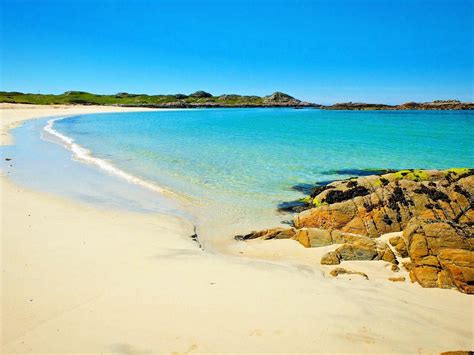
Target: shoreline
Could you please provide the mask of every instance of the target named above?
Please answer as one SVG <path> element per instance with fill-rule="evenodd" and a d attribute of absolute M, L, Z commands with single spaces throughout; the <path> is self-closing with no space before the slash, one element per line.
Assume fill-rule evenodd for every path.
<path fill-rule="evenodd" d="M 62 134 L 53 128 L 55 122 L 61 120 L 67 119 L 75 115 L 56 118 L 51 118 L 43 129 L 45 131 L 56 138 L 62 143 L 61 145 L 72 153 L 73 157 L 82 162 L 93 165 L 109 173 L 120 177 L 129 183 L 136 184 L 163 195 L 168 195 L 177 197 L 174 193 L 152 182 L 144 180 L 125 171 L 102 159 L 96 157 L 87 149 L 76 143 L 73 139 Z"/>
<path fill-rule="evenodd" d="M 102 210 L 60 197 L 23 188 L 2 175 L 2 281 L 3 331 L 2 348 L 5 353 L 24 352 L 180 352 L 341 352 L 362 351 L 424 353 L 473 348 L 472 331 L 464 326 L 473 320 L 466 311 L 473 301 L 467 296 L 451 290 L 423 289 L 415 284 L 386 281 L 389 270 L 381 263 L 344 265 L 366 272 L 371 279 L 337 279 L 326 276 L 330 268 L 314 263 L 319 253 L 330 249 L 308 250 L 289 240 L 258 241 L 233 244 L 234 256 L 203 252 L 192 239 L 193 227 L 183 219 L 164 215 Z M 8 130 L 28 119 L 51 116 L 49 110 L 28 106 L 23 113 L 7 117 L 1 109 L 2 141 L 12 143 Z M 54 114 L 70 113 L 72 108 L 55 108 Z M 77 109 L 87 113 L 97 112 L 91 106 Z M 105 112 L 119 109 L 114 107 Z"/>

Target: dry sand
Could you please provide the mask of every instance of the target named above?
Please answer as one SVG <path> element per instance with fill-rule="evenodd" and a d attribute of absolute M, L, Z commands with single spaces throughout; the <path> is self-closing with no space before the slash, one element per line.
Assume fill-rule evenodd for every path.
<path fill-rule="evenodd" d="M 434 353 L 447 350 L 474 349 L 473 297 L 452 290 L 424 289 L 410 282 L 394 283 L 386 280 L 394 275 L 384 262 L 345 262 L 340 266 L 368 273 L 370 280 L 352 275 L 336 279 L 328 275 L 330 268 L 319 265 L 319 256 L 329 248 L 306 249 L 291 240 L 236 242 L 230 250 L 237 256 L 226 256 L 201 251 L 190 238 L 192 227 L 188 222 L 173 217 L 99 210 L 91 206 L 19 187 L 3 176 L 1 180 L 2 263 L 2 353 L 129 353 L 168 352 L 191 353 L 216 352 L 312 352 L 385 352 Z M 115 111 L 124 109 L 100 107 L 47 108 L 15 106 L 1 111 L 2 143 L 11 142 L 6 130 L 26 119 L 66 113 Z"/>

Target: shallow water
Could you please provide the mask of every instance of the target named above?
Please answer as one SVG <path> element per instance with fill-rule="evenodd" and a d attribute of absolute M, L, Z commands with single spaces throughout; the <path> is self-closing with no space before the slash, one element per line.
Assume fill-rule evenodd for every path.
<path fill-rule="evenodd" d="M 291 187 L 344 178 L 365 173 L 364 169 L 390 168 L 442 168 L 472 166 L 474 152 L 472 148 L 474 113 L 466 111 L 325 111 L 310 109 L 200 109 L 188 110 L 80 115 L 54 122 L 54 129 L 88 150 L 92 155 L 145 182 L 163 187 L 189 199 L 186 209 L 196 220 L 205 235 L 227 237 L 233 233 L 246 232 L 251 228 L 266 227 L 292 217 L 275 212 L 279 203 L 300 198 L 302 194 Z M 95 192 L 91 198 L 106 204 L 125 205 L 133 209 L 169 209 L 170 203 L 154 197 L 156 193 L 136 184 L 124 184 L 119 177 L 101 171 L 95 166 L 80 167 L 70 159 L 71 153 L 59 146 L 37 139 L 39 132 L 46 124 L 45 120 L 25 124 L 14 132 L 18 145 L 9 151 L 35 151 L 42 156 L 55 150 L 55 159 L 66 165 L 61 170 L 60 185 L 72 187 L 80 194 Z M 45 170 L 48 161 L 31 159 L 25 164 L 40 172 L 34 184 L 37 188 L 58 183 L 53 175 L 58 173 Z M 84 168 L 91 183 L 83 182 Z M 79 186 L 70 185 L 75 181 L 82 181 Z"/>

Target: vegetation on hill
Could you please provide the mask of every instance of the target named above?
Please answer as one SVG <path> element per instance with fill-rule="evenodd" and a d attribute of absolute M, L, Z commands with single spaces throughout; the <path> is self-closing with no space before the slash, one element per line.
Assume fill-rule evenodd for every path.
<path fill-rule="evenodd" d="M 305 107 L 320 106 L 298 100 L 291 96 L 280 92 L 276 92 L 271 95 L 262 97 L 257 96 L 229 95 L 214 96 L 204 91 L 198 91 L 189 95 L 180 94 L 166 95 L 130 94 L 129 93 L 121 92 L 114 95 L 99 95 L 81 91 L 68 91 L 60 95 L 44 94 L 37 94 L 14 92 L 0 92 L 0 102 L 9 103 L 38 104 L 42 105 L 61 104 L 106 105 L 131 106 L 156 107 L 281 107 Z"/>

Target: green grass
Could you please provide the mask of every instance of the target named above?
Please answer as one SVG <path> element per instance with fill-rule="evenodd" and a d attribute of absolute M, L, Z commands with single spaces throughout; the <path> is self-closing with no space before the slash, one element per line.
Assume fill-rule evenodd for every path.
<path fill-rule="evenodd" d="M 197 97 L 190 95 L 177 94 L 175 95 L 158 95 L 136 94 L 120 93 L 113 95 L 99 95 L 91 93 L 79 91 L 69 91 L 59 95 L 22 93 L 16 92 L 0 92 L 0 102 L 5 103 L 15 103 L 44 105 L 59 104 L 110 105 L 133 106 L 144 106 L 149 105 L 164 106 L 169 105 L 173 106 L 188 105 L 211 105 L 234 106 L 262 106 L 274 103 L 264 97 L 235 95 L 227 95 L 204 97 Z"/>
<path fill-rule="evenodd" d="M 313 206 L 315 207 L 319 207 L 324 205 L 328 205 L 326 204 L 328 203 L 320 201 L 318 198 L 314 198 L 312 202 Z"/>
<path fill-rule="evenodd" d="M 394 180 L 408 180 L 420 182 L 421 181 L 426 181 L 431 180 L 427 172 L 423 170 L 401 170 L 395 173 L 394 174 Z"/>
<path fill-rule="evenodd" d="M 466 174 L 470 172 L 470 169 L 468 168 L 451 168 L 444 171 L 447 173 L 451 173 L 457 175 L 461 175 Z"/>

